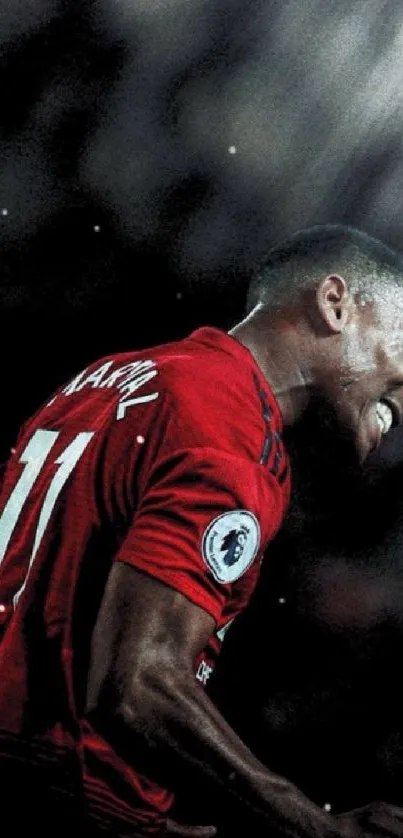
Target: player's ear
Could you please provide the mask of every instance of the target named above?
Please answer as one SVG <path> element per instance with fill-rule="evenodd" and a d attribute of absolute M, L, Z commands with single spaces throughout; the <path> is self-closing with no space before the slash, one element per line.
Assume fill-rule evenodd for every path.
<path fill-rule="evenodd" d="M 327 329 L 336 334 L 342 332 L 345 325 L 351 309 L 352 299 L 349 293 L 346 281 L 341 276 L 332 274 L 327 276 L 319 282 L 316 291 L 316 300 L 317 306 L 321 319 L 326 325 Z"/>

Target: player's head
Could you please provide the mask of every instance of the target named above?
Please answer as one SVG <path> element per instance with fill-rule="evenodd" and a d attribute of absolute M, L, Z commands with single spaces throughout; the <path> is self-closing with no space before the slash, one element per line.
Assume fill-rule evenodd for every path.
<path fill-rule="evenodd" d="M 338 225 L 323 225 L 300 231 L 271 250 L 250 284 L 247 309 L 256 314 L 261 323 L 283 319 L 283 328 L 294 332 L 294 348 L 306 362 L 307 385 L 311 392 L 317 391 L 331 406 L 344 430 L 353 436 L 361 459 L 379 443 L 382 433 L 402 418 L 403 412 L 403 258 L 379 241 L 355 229 Z M 273 333 L 267 330 L 268 341 L 273 340 Z"/>

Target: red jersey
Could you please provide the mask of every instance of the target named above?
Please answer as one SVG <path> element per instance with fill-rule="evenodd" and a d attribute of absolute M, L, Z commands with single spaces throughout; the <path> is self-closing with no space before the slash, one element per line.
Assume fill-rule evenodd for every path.
<path fill-rule="evenodd" d="M 281 438 L 282 423 L 278 405 L 251 353 L 232 337 L 215 329 L 203 328 L 184 340 L 143 351 L 107 357 L 90 366 L 63 388 L 24 425 L 4 475 L 0 504 L 0 618 L 4 624 L 0 652 L 0 759 L 18 758 L 51 768 L 55 787 L 59 769 L 66 767 L 63 784 L 68 786 L 67 766 L 74 767 L 90 818 L 121 836 L 157 832 L 174 800 L 171 791 L 161 788 L 136 771 L 136 755 L 128 766 L 83 718 L 91 637 L 108 574 L 114 561 L 123 561 L 176 589 L 213 616 L 217 628 L 205 651 L 195 663 L 195 675 L 202 685 L 207 681 L 227 627 L 246 606 L 256 585 L 264 551 L 281 524 L 289 497 L 289 469 Z"/>

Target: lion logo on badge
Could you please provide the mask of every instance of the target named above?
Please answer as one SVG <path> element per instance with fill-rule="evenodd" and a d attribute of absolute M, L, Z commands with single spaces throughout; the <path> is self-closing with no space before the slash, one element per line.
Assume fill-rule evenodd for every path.
<path fill-rule="evenodd" d="M 225 551 L 224 562 L 227 567 L 232 567 L 241 558 L 247 539 L 248 531 L 246 527 L 242 527 L 238 530 L 233 530 L 224 537 L 221 550 Z"/>

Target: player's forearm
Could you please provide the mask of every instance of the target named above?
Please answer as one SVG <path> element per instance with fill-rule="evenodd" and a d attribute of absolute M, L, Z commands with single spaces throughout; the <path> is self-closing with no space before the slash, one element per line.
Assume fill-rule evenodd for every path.
<path fill-rule="evenodd" d="M 310 801 L 288 781 L 270 772 L 255 757 L 227 723 L 208 697 L 190 675 L 178 677 L 178 673 L 169 674 L 159 672 L 154 675 L 147 672 L 147 686 L 140 687 L 138 682 L 131 698 L 126 695 L 114 719 L 101 731 L 126 760 L 133 761 L 133 754 L 149 749 L 153 764 L 168 765 L 169 775 L 162 773 L 157 779 L 170 785 L 174 768 L 176 777 L 188 777 L 190 769 L 222 789 L 224 794 L 236 797 L 243 810 L 273 831 L 292 838 L 340 838 L 341 831 L 335 820 Z M 92 722 L 98 724 L 96 712 Z"/>

